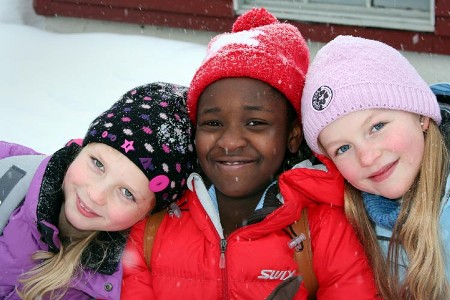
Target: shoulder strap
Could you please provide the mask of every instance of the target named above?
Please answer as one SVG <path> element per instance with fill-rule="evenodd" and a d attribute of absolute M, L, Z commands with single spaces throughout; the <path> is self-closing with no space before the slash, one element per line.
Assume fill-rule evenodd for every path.
<path fill-rule="evenodd" d="M 20 155 L 16 156 L 12 156 L 0 159 L 0 235 L 2 234 L 3 230 L 7 223 L 12 212 L 16 209 L 26 196 L 30 184 L 39 165 L 46 156 L 44 155 Z"/>
<path fill-rule="evenodd" d="M 147 220 L 144 232 L 144 243 L 143 248 L 144 254 L 144 258 L 148 268 L 149 270 L 151 266 L 151 257 L 154 240 L 159 227 L 163 219 L 167 212 L 166 210 L 162 210 L 150 216 Z"/>
<path fill-rule="evenodd" d="M 307 238 L 303 242 L 303 251 L 298 251 L 294 250 L 294 257 L 298 265 L 298 269 L 303 277 L 303 281 L 305 286 L 308 291 L 308 300 L 315 299 L 318 286 L 318 282 L 313 270 L 312 257 L 311 242 L 308 221 L 307 209 L 305 207 L 301 213 L 301 217 L 297 222 L 292 225 L 293 230 L 298 234 L 303 232 Z"/>
<path fill-rule="evenodd" d="M 309 293 L 308 299 L 315 299 L 316 292 L 318 288 L 317 279 L 313 271 L 311 243 L 308 223 L 307 210 L 306 208 L 302 210 L 300 220 L 291 226 L 295 232 L 304 232 L 307 239 L 303 241 L 303 251 L 296 252 L 294 257 L 298 265 L 298 270 L 300 270 L 303 277 L 303 281 Z M 147 220 L 144 232 L 144 258 L 149 270 L 151 265 L 151 257 L 154 240 L 158 229 L 167 211 L 163 210 L 150 216 Z"/>

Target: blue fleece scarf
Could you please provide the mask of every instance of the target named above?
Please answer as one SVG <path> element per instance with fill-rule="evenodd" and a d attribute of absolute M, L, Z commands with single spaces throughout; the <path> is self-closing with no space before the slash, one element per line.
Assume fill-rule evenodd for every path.
<path fill-rule="evenodd" d="M 363 192 L 362 195 L 365 208 L 371 220 L 380 226 L 387 229 L 392 230 L 395 224 L 399 214 L 400 210 L 400 204 L 398 200 L 394 200 L 386 198 L 382 196 L 367 193 Z"/>

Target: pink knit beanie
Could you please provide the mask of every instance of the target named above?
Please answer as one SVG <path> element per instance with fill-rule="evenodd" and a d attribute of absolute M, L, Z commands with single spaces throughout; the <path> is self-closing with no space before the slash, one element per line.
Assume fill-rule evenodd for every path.
<path fill-rule="evenodd" d="M 220 79 L 230 77 L 249 77 L 263 81 L 280 91 L 291 102 L 300 118 L 300 100 L 309 63 L 309 49 L 304 39 L 297 28 L 287 23 L 281 23 L 271 14 L 263 8 L 254 8 L 237 18 L 230 33 L 221 34 L 213 38 L 208 45 L 206 57 L 192 79 L 188 95 L 187 103 L 189 115 L 193 123 L 196 124 L 196 119 L 198 99 L 207 86 Z"/>
<path fill-rule="evenodd" d="M 427 84 L 421 77 L 415 69 L 399 51 L 381 42 L 350 36 L 339 36 L 319 50 L 309 69 L 301 102 L 302 118 L 304 135 L 307 143 L 314 152 L 323 154 L 318 144 L 318 136 L 325 127 L 340 117 L 355 111 L 367 109 L 381 108 L 407 111 L 432 118 L 438 125 L 442 121 L 439 106 L 435 96 Z"/>

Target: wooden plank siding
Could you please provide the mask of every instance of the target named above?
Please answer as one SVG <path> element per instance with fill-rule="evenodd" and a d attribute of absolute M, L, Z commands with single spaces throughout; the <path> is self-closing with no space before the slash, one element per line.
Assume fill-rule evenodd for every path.
<path fill-rule="evenodd" d="M 62 16 L 132 23 L 144 25 L 152 25 L 218 32 L 229 32 L 236 17 L 233 10 L 232 0 L 146 0 L 33 0 L 36 13 L 46 16 Z M 386 43 L 400 50 L 429 53 L 450 55 L 450 0 L 435 0 L 435 32 L 421 32 L 352 26 L 306 22 L 300 22 L 288 20 L 288 22 L 298 27 L 306 39 L 319 42 L 327 42 L 341 34 L 350 34 L 378 40 Z"/>

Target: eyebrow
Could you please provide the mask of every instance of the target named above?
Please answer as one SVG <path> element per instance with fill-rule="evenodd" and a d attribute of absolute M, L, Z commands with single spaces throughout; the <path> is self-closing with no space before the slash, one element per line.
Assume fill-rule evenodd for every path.
<path fill-rule="evenodd" d="M 319 140 L 318 143 L 325 151 L 326 153 L 328 148 L 329 149 L 331 147 L 335 146 L 336 144 L 339 145 L 340 143 L 340 141 L 339 140 L 335 141 L 332 141 L 328 143 L 325 144 L 320 142 Z"/>
<path fill-rule="evenodd" d="M 244 105 L 243 108 L 245 111 L 261 111 L 270 112 L 274 112 L 274 110 L 271 110 L 266 108 L 262 106 L 250 105 Z"/>
<path fill-rule="evenodd" d="M 243 105 L 242 108 L 246 111 L 257 111 L 274 112 L 274 110 L 271 110 L 266 108 L 262 106 L 252 105 Z M 200 114 L 204 114 L 217 113 L 221 111 L 222 110 L 218 107 L 212 107 L 210 108 L 206 108 L 200 111 Z"/>
<path fill-rule="evenodd" d="M 214 107 L 210 108 L 206 108 L 200 111 L 199 110 L 199 114 L 205 114 L 216 113 L 221 111 L 221 109 L 217 107 Z"/>

